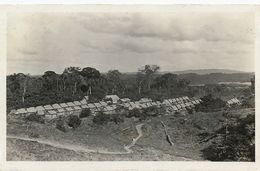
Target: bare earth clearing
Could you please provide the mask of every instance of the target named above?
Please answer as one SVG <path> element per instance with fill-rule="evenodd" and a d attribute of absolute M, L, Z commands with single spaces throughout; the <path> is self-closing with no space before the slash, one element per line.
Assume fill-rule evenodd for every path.
<path fill-rule="evenodd" d="M 74 130 L 70 130 L 65 133 L 58 130 L 51 124 L 26 123 L 18 120 L 10 120 L 7 126 L 7 160 L 13 160 L 17 161 L 21 160 L 52 161 L 79 161 L 102 160 L 153 160 L 179 161 L 188 160 L 204 160 L 200 151 L 206 144 L 199 144 L 198 134 L 204 130 L 211 131 L 217 130 L 223 121 L 222 112 L 208 113 L 203 113 L 199 112 L 190 115 L 182 116 L 163 116 L 151 118 L 145 121 L 139 122 L 132 118 L 127 118 L 124 123 L 117 124 L 113 123 L 109 123 L 103 126 L 98 126 L 92 123 L 92 118 L 83 119 L 81 126 Z M 167 130 L 174 144 L 172 147 L 167 141 L 161 122 L 162 120 L 167 127 Z M 249 114 L 255 112 L 251 109 L 242 109 L 233 111 L 233 115 Z M 31 132 L 40 135 L 36 138 L 30 137 Z"/>

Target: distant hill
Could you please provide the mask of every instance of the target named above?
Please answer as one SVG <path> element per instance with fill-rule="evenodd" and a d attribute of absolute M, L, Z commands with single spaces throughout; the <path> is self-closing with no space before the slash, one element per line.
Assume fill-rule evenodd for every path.
<path fill-rule="evenodd" d="M 190 70 L 176 71 L 173 73 L 178 74 L 183 74 L 194 73 L 200 75 L 202 75 L 214 73 L 223 73 L 227 74 L 240 73 L 247 73 L 243 71 L 232 70 L 228 69 L 199 69 L 197 70 Z"/>

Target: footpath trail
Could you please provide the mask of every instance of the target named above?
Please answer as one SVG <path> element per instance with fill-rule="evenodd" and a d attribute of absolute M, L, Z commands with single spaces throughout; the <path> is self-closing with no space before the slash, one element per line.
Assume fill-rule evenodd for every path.
<path fill-rule="evenodd" d="M 141 129 L 143 125 L 144 124 L 139 124 L 135 126 L 137 127 L 136 128 L 138 135 L 136 138 L 133 138 L 132 142 L 130 142 L 132 143 L 126 146 L 124 146 L 124 148 L 127 152 L 128 153 L 132 153 L 133 151 L 129 148 L 131 148 L 135 145 L 139 138 L 141 138 L 143 135 L 142 129 Z"/>
<path fill-rule="evenodd" d="M 30 137 L 25 137 L 9 135 L 6 137 L 12 139 L 17 139 L 27 141 L 36 142 L 41 144 L 53 146 L 53 147 L 66 149 L 78 152 L 91 153 L 108 154 L 128 154 L 133 152 L 130 148 L 134 146 L 138 139 L 142 137 L 143 134 L 141 128 L 144 125 L 142 124 L 138 124 L 140 125 L 136 125 L 136 127 L 138 135 L 135 139 L 134 137 L 133 140 L 130 145 L 124 146 L 125 152 L 121 151 L 114 151 L 116 152 L 98 149 L 89 149 L 81 146 L 77 146 L 69 144 L 62 144 L 58 142 L 54 142 L 46 140 L 29 138 Z"/>

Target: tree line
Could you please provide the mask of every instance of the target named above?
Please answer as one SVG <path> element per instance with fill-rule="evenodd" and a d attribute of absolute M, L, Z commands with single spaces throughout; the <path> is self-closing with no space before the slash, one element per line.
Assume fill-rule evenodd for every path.
<path fill-rule="evenodd" d="M 188 92 L 188 86 L 190 82 L 189 80 L 179 78 L 178 75 L 170 73 L 163 74 L 159 74 L 160 67 L 157 65 L 146 65 L 140 68 L 139 68 L 137 73 L 131 74 L 122 73 L 118 70 L 110 70 L 106 73 L 102 73 L 96 69 L 91 67 L 79 68 L 81 67 L 69 67 L 65 68 L 61 75 L 53 71 L 46 71 L 40 76 L 33 76 L 21 73 L 9 75 L 7 77 L 7 107 L 8 111 L 18 108 L 49 104 L 66 102 L 70 101 L 81 100 L 84 96 L 88 95 L 91 102 L 95 102 L 99 101 L 109 94 L 116 94 L 122 97 L 128 97 L 134 100 L 137 100 L 142 97 L 149 97 L 155 100 L 160 100 L 160 99 L 175 95 L 182 95 Z"/>

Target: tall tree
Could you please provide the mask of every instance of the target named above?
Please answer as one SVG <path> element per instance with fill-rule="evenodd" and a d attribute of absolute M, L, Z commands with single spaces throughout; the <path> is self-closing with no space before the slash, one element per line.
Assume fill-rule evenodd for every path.
<path fill-rule="evenodd" d="M 112 70 L 108 71 L 108 72 L 106 76 L 107 76 L 107 79 L 110 84 L 112 84 L 111 93 L 114 94 L 114 93 L 119 91 L 119 89 L 122 85 L 121 76 L 122 74 L 117 70 Z"/>
<path fill-rule="evenodd" d="M 80 83 L 81 82 L 80 73 L 81 68 L 79 67 L 69 67 L 65 68 L 65 69 L 62 75 L 66 77 L 61 77 L 63 78 L 67 78 L 67 79 L 70 85 L 71 83 L 72 85 L 72 94 L 74 95 L 77 91 L 77 87 Z"/>
<path fill-rule="evenodd" d="M 99 80 L 100 78 L 101 80 L 101 75 L 99 71 L 97 69 L 89 67 L 86 67 L 85 69 L 84 67 L 80 73 L 85 79 L 88 85 L 88 92 L 90 96 L 92 93 L 92 89 L 93 85 L 97 83 Z"/>
<path fill-rule="evenodd" d="M 139 73 L 140 72 L 145 75 L 146 85 L 147 83 L 147 89 L 150 90 L 152 81 L 154 74 L 160 70 L 160 67 L 157 65 L 145 65 L 145 66 L 139 69 Z"/>
<path fill-rule="evenodd" d="M 57 91 L 58 89 L 58 81 L 59 77 L 58 74 L 57 74 L 53 71 L 46 71 L 42 77 L 43 79 L 43 86 L 48 90 L 54 90 L 54 88 L 55 86 Z"/>

